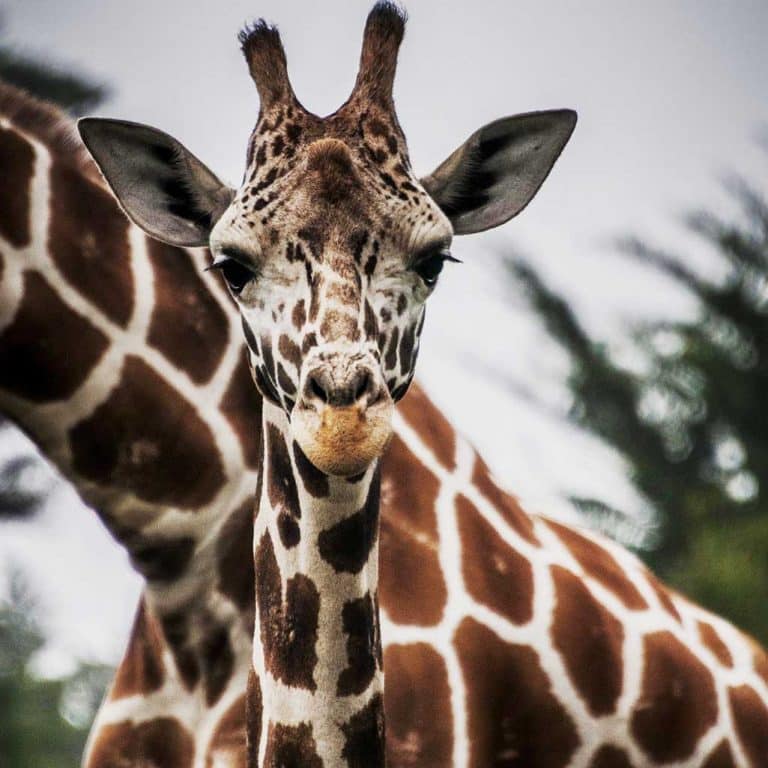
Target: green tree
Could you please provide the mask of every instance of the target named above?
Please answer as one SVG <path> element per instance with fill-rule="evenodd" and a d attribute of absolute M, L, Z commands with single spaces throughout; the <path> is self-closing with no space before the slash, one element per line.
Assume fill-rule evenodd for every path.
<path fill-rule="evenodd" d="M 709 247 L 713 246 L 724 261 L 727 275 L 722 281 L 706 280 L 685 266 L 682 258 L 651 247 L 637 238 L 621 242 L 622 252 L 651 266 L 692 293 L 700 307 L 695 320 L 646 322 L 635 326 L 630 340 L 642 364 L 629 366 L 616 359 L 607 346 L 589 336 L 564 297 L 550 288 L 530 265 L 518 259 L 508 261 L 508 267 L 552 337 L 566 350 L 572 362 L 568 382 L 574 401 L 568 418 L 613 446 L 629 464 L 631 480 L 653 510 L 654 524 L 634 530 L 629 542 L 666 581 L 713 610 L 728 617 L 764 641 L 768 641 L 768 493 L 762 484 L 768 483 L 768 418 L 764 404 L 768 387 L 768 206 L 759 192 L 742 181 L 730 186 L 743 214 L 735 221 L 726 221 L 708 212 L 689 216 L 688 227 Z M 574 498 L 573 502 L 602 530 L 619 538 L 632 527 L 632 518 L 596 499 Z"/>
<path fill-rule="evenodd" d="M 87 732 L 108 679 L 109 669 L 95 665 L 82 665 L 73 676 L 61 679 L 40 679 L 29 670 L 35 653 L 44 645 L 44 638 L 35 618 L 35 603 L 21 574 L 12 572 L 7 599 L 0 604 L 0 712 L 3 718 L 0 733 L 0 764 L 8 768 L 25 768 L 29 766 L 45 766 L 49 768 L 73 768 L 79 764 Z"/>

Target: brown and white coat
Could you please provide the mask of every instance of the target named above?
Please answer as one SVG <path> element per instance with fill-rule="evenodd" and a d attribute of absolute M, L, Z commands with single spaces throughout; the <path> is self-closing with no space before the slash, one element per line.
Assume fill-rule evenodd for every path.
<path fill-rule="evenodd" d="M 148 581 L 129 645 L 91 736 L 86 765 L 241 766 L 249 764 L 245 746 L 247 681 L 253 658 L 271 658 L 273 679 L 309 682 L 307 656 L 325 657 L 322 647 L 292 655 L 272 643 L 264 621 L 254 640 L 265 652 L 253 655 L 254 606 L 279 623 L 297 604 L 321 607 L 332 589 L 327 583 L 286 589 L 297 568 L 287 561 L 294 535 L 314 543 L 335 526 L 327 517 L 321 531 L 311 510 L 346 491 L 344 516 L 372 513 L 373 468 L 352 484 L 314 471 L 285 423 L 286 376 L 277 391 L 280 408 L 256 394 L 242 350 L 241 316 L 215 276 L 201 277 L 209 255 L 161 244 L 128 223 L 57 113 L 4 86 L 0 94 L 0 404 L 74 485 L 125 547 Z M 333 655 L 336 687 L 380 725 L 373 683 L 385 668 L 386 762 L 391 766 L 698 766 L 768 766 L 768 657 L 748 637 L 661 585 L 633 556 L 601 538 L 524 512 L 491 478 L 484 463 L 413 384 L 395 412 L 393 438 L 381 462 L 381 524 L 364 555 L 379 577 L 364 590 L 350 577 L 336 613 L 348 641 Z M 386 385 L 398 397 L 412 369 L 399 361 L 416 354 L 390 339 L 379 355 L 394 347 L 400 377 Z M 249 353 L 252 370 L 270 369 L 260 337 Z M 253 734 L 261 705 L 252 676 L 249 720 Z M 261 760 L 269 743 L 268 723 L 259 723 Z M 253 492 L 262 500 L 253 537 Z M 332 151 L 322 158 L 321 171 L 336 162 Z M 320 667 L 312 664 L 311 685 L 320 683 Z M 359 766 L 351 746 L 345 764 Z"/>

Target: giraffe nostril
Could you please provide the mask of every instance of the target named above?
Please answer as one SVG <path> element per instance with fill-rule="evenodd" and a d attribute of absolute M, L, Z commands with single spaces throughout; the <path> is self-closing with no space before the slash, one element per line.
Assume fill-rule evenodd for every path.
<path fill-rule="evenodd" d="M 351 371 L 345 376 L 339 376 L 333 377 L 329 371 L 321 367 L 312 372 L 308 377 L 305 389 L 306 396 L 317 403 L 321 403 L 334 407 L 348 407 L 354 405 L 369 405 L 365 401 L 375 390 L 373 374 L 369 368 L 361 366 Z"/>

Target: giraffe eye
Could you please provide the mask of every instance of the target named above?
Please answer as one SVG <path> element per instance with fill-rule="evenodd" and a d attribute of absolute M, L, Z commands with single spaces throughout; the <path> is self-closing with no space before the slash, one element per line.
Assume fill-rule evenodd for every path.
<path fill-rule="evenodd" d="M 250 280 L 255 278 L 254 272 L 239 261 L 234 259 L 225 257 L 212 264 L 210 268 L 220 271 L 233 294 L 239 295 Z"/>
<path fill-rule="evenodd" d="M 427 287 L 434 287 L 446 261 L 459 261 L 444 251 L 432 251 L 423 257 L 413 266 L 413 270 L 418 274 Z"/>

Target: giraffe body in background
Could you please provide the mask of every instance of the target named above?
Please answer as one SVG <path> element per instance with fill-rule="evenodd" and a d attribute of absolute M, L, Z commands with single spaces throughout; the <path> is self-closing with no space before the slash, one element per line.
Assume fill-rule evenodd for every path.
<path fill-rule="evenodd" d="M 3 91 L 0 103 L 0 165 L 11 170 L 0 191 L 0 405 L 40 446 L 125 544 L 148 583 L 129 647 L 92 735 L 88 765 L 246 766 L 246 679 L 251 666 L 253 603 L 274 604 L 268 591 L 255 595 L 251 554 L 253 489 L 271 495 L 264 459 L 282 452 L 259 427 L 260 419 L 287 430 L 279 420 L 291 390 L 283 384 L 264 399 L 255 393 L 240 351 L 238 314 L 217 283 L 199 279 L 206 254 L 158 244 L 127 223 L 86 162 L 62 143 L 48 111 L 16 92 Z M 599 537 L 526 513 L 494 483 L 481 459 L 448 425 L 418 388 L 412 387 L 394 415 L 394 437 L 382 461 L 379 596 L 386 687 L 387 761 L 390 766 L 707 766 L 768 765 L 768 658 L 736 629 L 660 585 L 633 556 Z M 273 502 L 261 509 L 256 525 L 272 525 L 274 543 L 282 541 L 278 514 L 294 515 L 302 505 L 283 505 L 278 489 L 292 475 L 299 498 L 315 498 L 320 480 L 286 442 L 287 463 L 274 472 Z M 365 619 L 363 636 L 348 630 L 350 679 L 377 677 L 376 645 Z M 269 125 L 260 138 L 272 148 L 288 128 Z M 250 362 L 263 363 L 263 342 L 258 338 Z M 251 696 L 251 729 L 259 701 Z M 274 368 L 284 361 L 278 342 Z"/>

